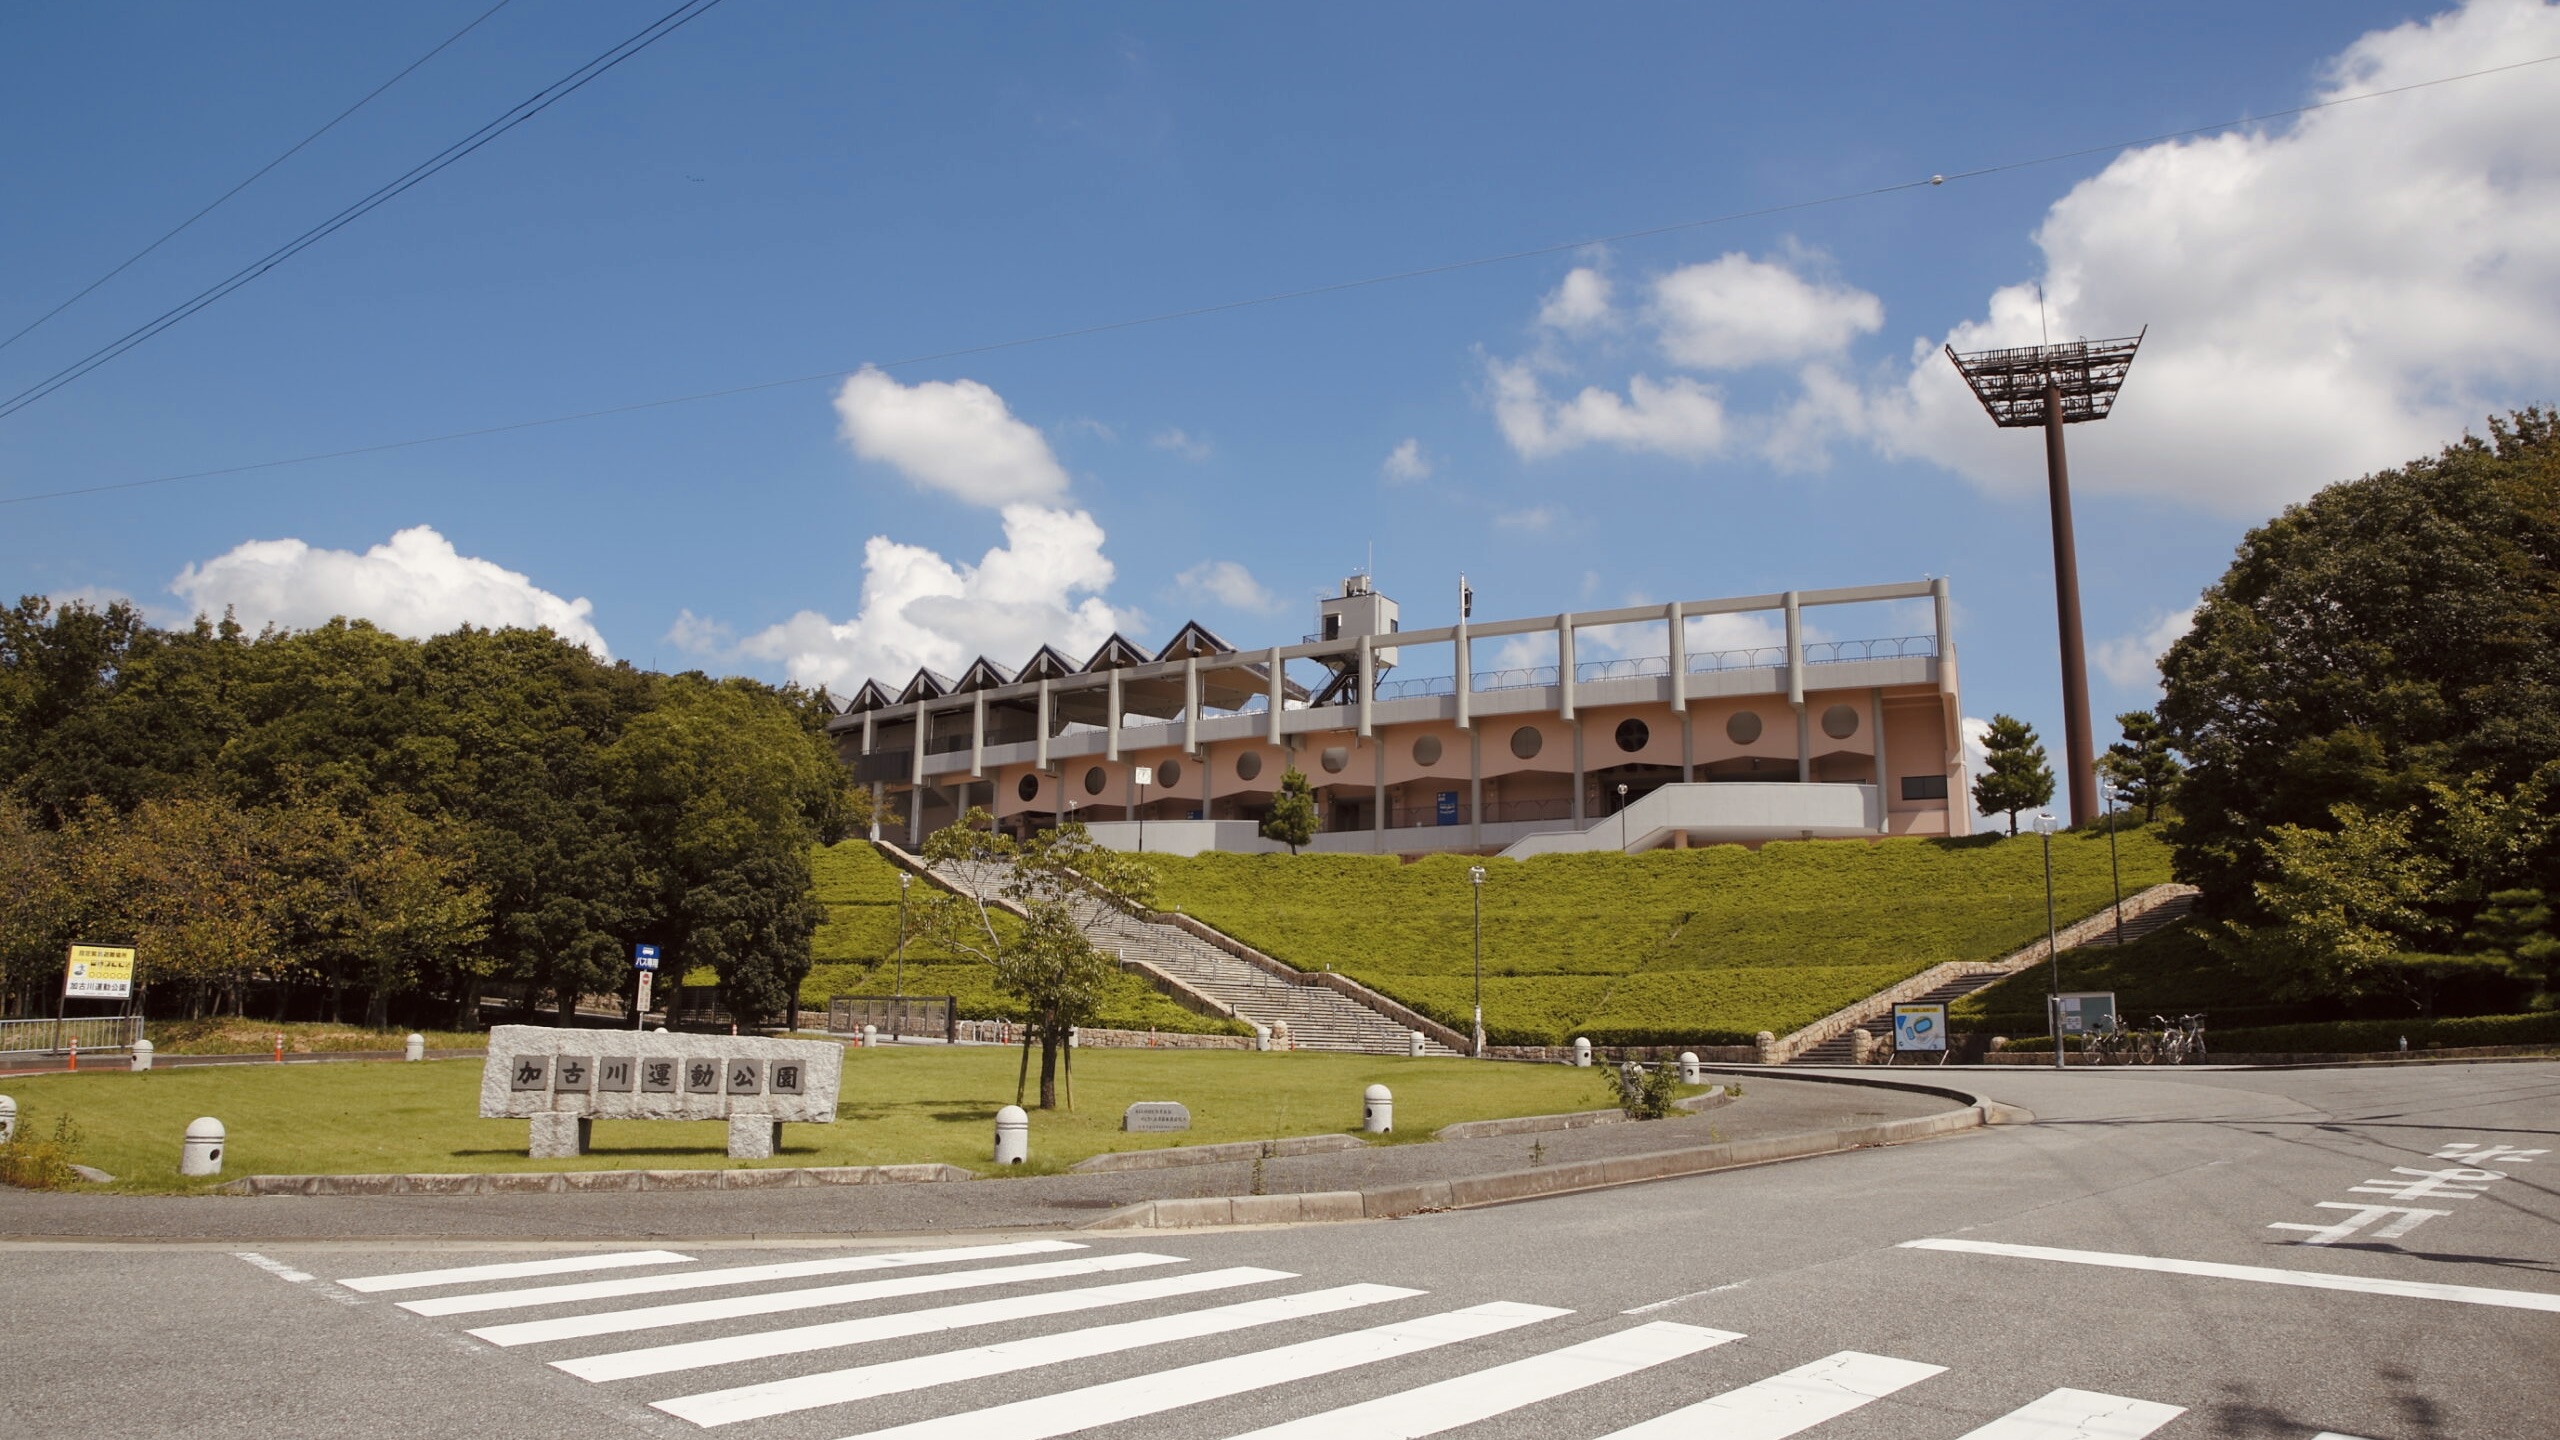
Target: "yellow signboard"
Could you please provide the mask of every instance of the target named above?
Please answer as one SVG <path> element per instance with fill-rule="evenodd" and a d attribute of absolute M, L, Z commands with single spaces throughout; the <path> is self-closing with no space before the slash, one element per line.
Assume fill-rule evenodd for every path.
<path fill-rule="evenodd" d="M 128 947 L 73 945 L 70 949 L 64 993 L 67 998 L 128 998 L 131 993 L 136 951 Z"/>

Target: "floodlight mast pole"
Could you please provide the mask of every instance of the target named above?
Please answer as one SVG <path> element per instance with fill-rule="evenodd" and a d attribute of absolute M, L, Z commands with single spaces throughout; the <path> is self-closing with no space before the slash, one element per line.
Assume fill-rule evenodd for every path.
<path fill-rule="evenodd" d="M 2094 772 L 2094 753 L 2067 453 L 2064 436 L 2065 410 L 2058 380 L 2049 376 L 2044 391 L 2044 419 L 2062 676 L 2066 761 L 2072 822 L 2084 825 L 2098 808 Z"/>

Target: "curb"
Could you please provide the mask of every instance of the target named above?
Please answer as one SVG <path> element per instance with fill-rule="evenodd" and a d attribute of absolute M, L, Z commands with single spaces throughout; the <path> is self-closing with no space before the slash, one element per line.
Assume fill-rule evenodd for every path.
<path fill-rule="evenodd" d="M 1933 1138 L 1997 1123 L 1986 1111 L 2015 1109 L 1978 1100 L 1964 1109 L 1870 1126 L 1810 1132 L 1536 1168 L 1491 1175 L 1353 1191 L 1157 1200 L 1120 1207 L 1076 1228 L 1112 1231 L 1385 1219 L 1443 1210 L 1467 1209 Z"/>
<path fill-rule="evenodd" d="M 1328 1153 L 1367 1148 L 1368 1141 L 1349 1134 L 1325 1134 L 1260 1141 L 1228 1142 L 1210 1145 L 1173 1147 L 1095 1155 L 1068 1167 L 1068 1174 L 1117 1173 Z"/>
<path fill-rule="evenodd" d="M 308 1175 L 255 1175 L 214 1187 L 212 1193 L 251 1196 L 351 1196 L 724 1190 L 964 1181 L 975 1177 L 970 1170 L 937 1163 L 862 1167 L 844 1167 L 451 1174 Z"/>

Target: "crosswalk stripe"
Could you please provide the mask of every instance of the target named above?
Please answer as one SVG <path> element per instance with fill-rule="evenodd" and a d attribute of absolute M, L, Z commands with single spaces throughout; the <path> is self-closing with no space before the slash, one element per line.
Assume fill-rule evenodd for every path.
<path fill-rule="evenodd" d="M 1142 1251 L 1030 1264 L 943 1272 L 583 1314 L 476 1328 L 466 1333 L 502 1348 L 695 1323 L 822 1308 L 873 1300 L 1005 1285 L 1183 1263 L 1181 1258 Z"/>
<path fill-rule="evenodd" d="M 1847 1350 L 1610 1434 L 1602 1440 L 1656 1440 L 1707 1435 L 1719 1440 L 1783 1440 L 1944 1371 L 1943 1367 Z"/>
<path fill-rule="evenodd" d="M 1234 1440 L 1416 1440 L 1585 1388 L 1742 1338 L 1741 1334 L 1670 1322 L 1654 1322 L 1532 1357 L 1251 1432 Z"/>
<path fill-rule="evenodd" d="M 2063 1387 L 2010 1414 L 1967 1433 L 1961 1440 L 2139 1440 L 2185 1412 L 2181 1407 Z"/>
<path fill-rule="evenodd" d="M 1509 1302 L 1491 1303 L 1055 1394 L 870 1432 L 860 1440 L 1041 1440 L 1468 1341 L 1572 1312 L 1562 1309 Z"/>
<path fill-rule="evenodd" d="M 653 1407 L 704 1426 L 720 1425 L 1011 1372 L 1153 1345 L 1202 1337 L 1414 1297 L 1424 1291 L 1375 1284 L 1352 1285 L 933 1354 L 652 1402 Z"/>
<path fill-rule="evenodd" d="M 555 1368 L 591 1381 L 619 1380 L 977 1326 L 1082 1311 L 1295 1278 L 1295 1273 L 1246 1266 L 1169 1277 L 999 1299 L 736 1336 L 714 1338 L 551 1362 Z"/>
<path fill-rule="evenodd" d="M 477 1313 L 624 1296 L 746 1284 L 810 1276 L 1045 1253 L 1087 1248 L 1072 1242 L 1045 1240 L 944 1249 L 835 1257 L 821 1260 L 739 1267 L 468 1294 L 399 1302 L 399 1308 L 429 1316 Z"/>
<path fill-rule="evenodd" d="M 435 1270 L 367 1276 L 336 1281 L 345 1288 L 367 1293 L 587 1271 L 692 1262 L 693 1257 L 664 1249 L 565 1256 L 542 1260 L 488 1264 Z"/>

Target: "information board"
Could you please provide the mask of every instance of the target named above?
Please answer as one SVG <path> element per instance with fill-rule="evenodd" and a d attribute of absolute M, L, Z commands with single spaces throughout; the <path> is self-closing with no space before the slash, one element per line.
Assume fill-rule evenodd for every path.
<path fill-rule="evenodd" d="M 1946 1006 L 1942 1003 L 1902 1003 L 1894 1005 L 1893 1014 L 1895 1047 L 1898 1052 L 1943 1051 L 1947 1048 Z"/>
<path fill-rule="evenodd" d="M 135 960 L 134 948 L 74 945 L 70 947 L 64 990 L 65 998 L 130 998 Z"/>
<path fill-rule="evenodd" d="M 2054 1001 L 2060 1015 L 2060 1028 L 2064 1035 L 2083 1035 L 2096 1031 L 2112 1030 L 2117 1024 L 2116 998 L 2113 992 L 2080 992 L 2060 994 Z"/>

